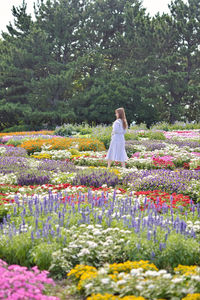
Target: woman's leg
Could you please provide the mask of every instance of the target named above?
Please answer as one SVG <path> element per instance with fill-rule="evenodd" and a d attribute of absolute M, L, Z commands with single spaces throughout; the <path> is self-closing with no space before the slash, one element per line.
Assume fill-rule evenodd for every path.
<path fill-rule="evenodd" d="M 112 160 L 108 160 L 108 168 L 112 167 L 111 166 Z"/>

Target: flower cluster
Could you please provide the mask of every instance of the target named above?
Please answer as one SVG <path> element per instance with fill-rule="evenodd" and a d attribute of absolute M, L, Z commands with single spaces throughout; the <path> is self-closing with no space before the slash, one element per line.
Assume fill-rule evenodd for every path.
<path fill-rule="evenodd" d="M 86 299 L 97 299 L 102 296 L 100 299 L 119 299 L 123 296 L 132 297 L 145 297 L 142 299 L 155 299 L 166 298 L 171 299 L 176 296 L 180 299 L 186 296 L 186 299 L 199 291 L 200 283 L 200 268 L 193 266 L 183 266 L 179 265 L 175 270 L 175 275 L 170 274 L 165 270 L 158 270 L 155 265 L 151 264 L 147 261 L 136 261 L 132 262 L 126 262 L 123 264 L 105 265 L 98 269 L 78 265 L 67 275 L 74 280 L 78 290 L 82 292 L 86 296 L 93 295 Z M 107 297 L 103 298 L 105 294 Z"/>
<path fill-rule="evenodd" d="M 127 185 L 133 189 L 133 190 L 138 191 L 159 190 L 170 193 L 187 194 L 189 188 L 192 183 L 192 180 L 199 182 L 200 177 L 200 173 L 197 169 L 196 171 L 179 169 L 174 171 L 163 169 L 159 170 L 142 170 L 139 172 L 133 172 L 124 177 L 123 182 L 124 185 Z M 196 189 L 198 189 L 199 183 L 197 183 Z"/>
<path fill-rule="evenodd" d="M 159 157 L 153 157 L 153 164 L 157 167 L 161 167 L 173 169 L 175 168 L 175 166 L 171 159 L 173 158 L 170 156 L 165 156 L 161 157 L 157 156 Z"/>
<path fill-rule="evenodd" d="M 114 187 L 119 184 L 119 177 L 113 173 L 108 170 L 97 170 L 99 171 L 86 172 L 78 173 L 74 179 L 73 180 L 73 185 L 82 185 L 96 187 L 100 187 L 105 184 L 108 186 L 110 186 Z"/>
<path fill-rule="evenodd" d="M 155 190 L 153 191 L 139 191 L 134 193 L 135 195 L 139 197 L 142 195 L 144 195 L 145 196 L 147 200 L 145 204 L 146 207 L 148 207 L 149 202 L 154 203 L 158 209 L 162 209 L 163 205 L 166 206 L 171 207 L 176 209 L 180 209 L 181 206 L 182 210 L 184 207 L 189 208 L 191 207 L 191 203 L 193 203 L 189 196 L 184 196 L 186 195 L 173 193 L 170 195 L 169 193 L 163 192 L 159 190 Z M 141 204 L 142 207 L 144 207 L 144 205 L 145 199 L 144 199 Z"/>
<path fill-rule="evenodd" d="M 30 271 L 26 267 L 22 267 L 17 265 L 12 265 L 8 266 L 4 261 L 0 260 L 0 280 L 1 284 L 0 295 L 0 299 L 22 299 L 26 300 L 33 299 L 40 300 L 38 299 L 45 300 L 58 300 L 59 298 L 51 296 L 44 295 L 43 293 L 45 290 L 45 285 L 55 285 L 54 280 L 47 278 L 48 272 L 44 271 L 40 272 L 37 267 L 33 267 Z"/>
<path fill-rule="evenodd" d="M 103 143 L 99 141 L 94 139 L 78 138 L 70 138 L 58 137 L 54 137 L 50 139 L 37 139 L 24 141 L 20 146 L 21 147 L 27 150 L 28 153 L 31 154 L 35 152 L 39 152 L 42 151 L 42 147 L 44 147 L 44 145 L 49 145 L 49 150 L 63 150 L 71 148 L 76 148 L 81 151 L 101 151 L 105 150 L 105 147 Z"/>
<path fill-rule="evenodd" d="M 51 254 L 53 258 L 49 271 L 53 274 L 59 270 L 63 274 L 71 269 L 74 265 L 79 264 L 90 264 L 97 267 L 102 265 L 107 261 L 111 262 L 118 261 L 122 260 L 125 255 L 123 248 L 120 244 L 125 244 L 128 237 L 131 232 L 128 230 L 121 230 L 118 228 L 110 228 L 104 229 L 100 224 L 86 226 L 84 223 L 78 229 L 75 225 L 71 230 L 66 230 L 66 234 L 71 235 L 72 233 L 71 241 L 66 247 Z M 84 274 L 88 274 L 94 271 L 94 268 L 87 269 L 87 272 L 84 272 Z M 79 276 L 83 270 L 79 269 L 75 276 Z"/>
<path fill-rule="evenodd" d="M 199 130 L 176 130 L 178 131 L 174 131 L 168 132 L 170 131 L 164 132 L 165 137 L 168 139 L 178 139 L 178 140 L 182 139 L 186 139 L 199 140 L 199 134 L 200 134 Z"/>
<path fill-rule="evenodd" d="M 86 300 L 145 300 L 145 298 L 138 296 L 140 297 L 129 295 L 130 296 L 120 297 L 110 294 L 106 293 L 107 294 L 92 294 L 89 298 L 88 296 Z"/>

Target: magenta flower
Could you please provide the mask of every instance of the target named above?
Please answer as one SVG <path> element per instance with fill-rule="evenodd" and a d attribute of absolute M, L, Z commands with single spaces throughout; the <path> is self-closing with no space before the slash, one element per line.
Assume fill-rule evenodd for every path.
<path fill-rule="evenodd" d="M 47 277 L 48 273 L 47 271 L 39 271 L 37 267 L 33 267 L 33 268 L 29 270 L 25 267 L 22 267 L 18 265 L 14 265 L 8 266 L 7 263 L 0 259 L 0 287 L 1 285 L 0 294 L 0 299 L 15 300 L 58 300 L 59 298 L 52 296 L 43 295 L 43 291 L 45 290 L 45 285 L 55 285 L 54 281 L 50 278 Z"/>

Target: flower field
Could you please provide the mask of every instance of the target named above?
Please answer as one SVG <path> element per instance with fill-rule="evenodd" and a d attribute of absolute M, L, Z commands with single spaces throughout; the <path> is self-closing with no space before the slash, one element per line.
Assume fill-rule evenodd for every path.
<path fill-rule="evenodd" d="M 110 139 L 110 128 L 92 128 L 87 136 L 78 135 L 67 137 L 55 135 L 53 131 L 6 133 L 0 133 L 0 280 L 1 284 L 0 299 L 85 299 L 89 300 L 102 299 L 122 299 L 126 300 L 137 299 L 200 299 L 200 130 L 174 130 L 168 131 L 160 130 L 129 129 L 126 135 L 126 150 L 129 158 L 124 169 L 115 161 L 108 170 L 105 158 Z"/>

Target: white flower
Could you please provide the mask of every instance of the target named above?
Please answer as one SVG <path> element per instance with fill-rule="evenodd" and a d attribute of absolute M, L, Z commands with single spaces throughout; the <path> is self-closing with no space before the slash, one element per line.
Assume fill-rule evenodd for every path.
<path fill-rule="evenodd" d="M 86 284 L 85 287 L 84 285 L 85 289 L 90 289 L 91 288 L 93 284 L 91 283 Z"/>
<path fill-rule="evenodd" d="M 101 234 L 100 230 L 96 229 L 97 230 L 93 230 L 93 235 L 101 235 Z"/>
<path fill-rule="evenodd" d="M 104 268 L 100 268 L 98 271 L 98 274 L 103 275 L 107 274 L 107 272 Z"/>
<path fill-rule="evenodd" d="M 196 276 L 195 275 L 191 276 L 191 279 L 193 279 L 199 282 L 200 282 L 200 276 Z"/>
<path fill-rule="evenodd" d="M 101 278 L 101 283 L 104 284 L 108 284 L 110 281 L 110 279 L 108 278 L 103 278 L 102 280 Z"/>
<path fill-rule="evenodd" d="M 126 280 L 119 280 L 117 283 L 117 285 L 121 285 L 126 284 Z"/>
<path fill-rule="evenodd" d="M 167 273 L 167 271 L 165 270 L 159 270 L 158 273 L 158 275 L 163 275 Z"/>
<path fill-rule="evenodd" d="M 136 285 L 136 289 L 140 291 L 144 288 L 140 285 Z"/>
<path fill-rule="evenodd" d="M 79 252 L 78 257 L 84 256 L 85 255 L 90 254 L 90 251 L 88 249 L 84 248 L 82 250 L 81 248 L 80 254 Z"/>
<path fill-rule="evenodd" d="M 189 225 L 193 225 L 193 223 L 191 221 L 187 221 L 188 226 Z"/>
<path fill-rule="evenodd" d="M 89 229 L 93 229 L 95 227 L 92 225 L 88 225 L 87 228 Z"/>
<path fill-rule="evenodd" d="M 155 287 L 155 285 L 154 284 L 150 284 L 148 287 L 148 289 L 154 289 Z"/>
<path fill-rule="evenodd" d="M 95 248 L 99 245 L 96 243 L 91 241 L 87 241 L 88 246 L 91 248 Z"/>
<path fill-rule="evenodd" d="M 200 226 L 198 225 L 194 225 L 193 228 L 194 231 L 200 231 Z"/>
<path fill-rule="evenodd" d="M 172 279 L 171 281 L 174 283 L 178 283 L 183 281 L 183 278 L 179 278 L 181 277 L 177 278 L 179 277 Z"/>
<path fill-rule="evenodd" d="M 153 271 L 149 270 L 145 272 L 145 276 L 154 276 L 152 277 L 157 276 L 159 275 L 157 271 Z"/>
<path fill-rule="evenodd" d="M 78 248 L 78 245 L 72 242 L 71 242 L 68 246 L 72 248 Z M 68 248 L 64 248 L 63 250 L 66 249 Z"/>
<path fill-rule="evenodd" d="M 133 277 L 134 276 L 139 274 L 144 270 L 141 268 L 137 268 L 139 269 L 132 269 L 130 273 Z"/>
<path fill-rule="evenodd" d="M 165 279 L 171 279 L 172 277 L 172 275 L 170 274 L 164 274 L 163 277 Z"/>

